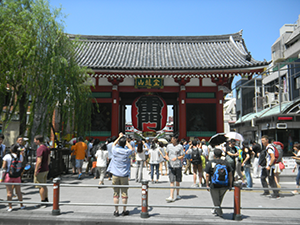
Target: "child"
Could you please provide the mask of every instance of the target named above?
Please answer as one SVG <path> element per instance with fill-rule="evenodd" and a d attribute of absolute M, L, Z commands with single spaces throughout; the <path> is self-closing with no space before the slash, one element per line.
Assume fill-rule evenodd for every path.
<path fill-rule="evenodd" d="M 99 185 L 104 185 L 104 178 L 106 170 L 107 160 L 108 162 L 108 156 L 107 145 L 105 143 L 101 143 L 103 144 L 100 144 L 99 150 L 96 152 L 95 157 L 97 160 L 97 170 L 100 176 L 99 179 Z"/>

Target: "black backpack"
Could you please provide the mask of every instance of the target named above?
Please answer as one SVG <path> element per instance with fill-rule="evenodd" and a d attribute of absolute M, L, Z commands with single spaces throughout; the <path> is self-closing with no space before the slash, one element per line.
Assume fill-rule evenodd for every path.
<path fill-rule="evenodd" d="M 22 170 L 22 163 L 20 159 L 21 158 L 13 158 L 15 157 L 11 154 L 12 159 L 11 164 L 9 170 L 9 177 L 12 178 L 17 178 L 21 176 Z"/>
<path fill-rule="evenodd" d="M 194 149 L 192 147 L 191 160 L 192 164 L 197 164 L 195 165 L 200 164 L 202 163 L 201 158 L 201 156 L 198 148 Z"/>
<path fill-rule="evenodd" d="M 266 161 L 267 150 L 265 149 L 260 152 L 258 164 L 262 167 L 265 167 L 266 165 L 266 163 L 267 159 Z"/>

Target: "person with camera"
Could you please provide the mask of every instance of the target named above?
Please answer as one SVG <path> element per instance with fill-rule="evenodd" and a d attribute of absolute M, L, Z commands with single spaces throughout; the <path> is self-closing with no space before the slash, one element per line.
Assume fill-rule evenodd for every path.
<path fill-rule="evenodd" d="M 118 185 L 129 185 L 128 178 L 130 174 L 130 157 L 133 152 L 132 146 L 127 142 L 126 138 L 121 131 L 118 138 L 114 142 L 112 146 L 112 158 L 107 171 L 108 172 L 112 173 L 112 185 L 116 186 L 113 188 L 114 192 L 113 196 L 114 200 L 114 204 L 119 204 L 120 191 L 121 192 L 122 202 L 123 204 L 127 204 L 128 196 L 128 188 L 121 187 L 123 188 L 118 187 Z M 124 206 L 123 211 L 121 215 L 124 216 L 129 215 L 129 211 L 126 210 L 126 206 Z M 114 216 L 119 216 L 118 206 L 115 206 Z"/>

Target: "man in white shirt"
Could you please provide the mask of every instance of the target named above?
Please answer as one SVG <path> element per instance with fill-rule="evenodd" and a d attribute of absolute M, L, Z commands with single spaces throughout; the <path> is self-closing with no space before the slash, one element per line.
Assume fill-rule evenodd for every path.
<path fill-rule="evenodd" d="M 273 146 L 269 143 L 269 137 L 265 135 L 261 137 L 261 140 L 264 147 L 265 145 L 266 153 L 266 158 L 267 162 L 266 163 L 266 167 L 262 169 L 261 181 L 264 188 L 267 188 L 268 186 L 267 182 L 266 182 L 265 178 L 268 177 L 269 185 L 273 188 L 277 188 L 277 186 L 274 179 L 275 161 L 275 150 Z M 273 190 L 273 195 L 270 196 L 270 198 L 275 199 L 280 199 L 279 191 L 277 190 Z"/>
<path fill-rule="evenodd" d="M 176 182 L 176 186 L 180 186 L 180 182 L 182 182 L 182 165 L 181 161 L 184 157 L 184 155 L 183 146 L 176 141 L 178 141 L 176 136 L 172 136 L 171 141 L 171 143 L 167 145 L 166 152 L 166 158 L 168 162 L 169 160 L 169 174 L 170 186 L 173 187 L 175 186 L 175 182 Z M 177 189 L 177 195 L 175 200 L 174 197 L 174 188 L 170 188 L 170 196 L 165 200 L 168 202 L 173 202 L 173 201 L 181 199 L 181 197 L 179 194 L 179 189 Z"/>

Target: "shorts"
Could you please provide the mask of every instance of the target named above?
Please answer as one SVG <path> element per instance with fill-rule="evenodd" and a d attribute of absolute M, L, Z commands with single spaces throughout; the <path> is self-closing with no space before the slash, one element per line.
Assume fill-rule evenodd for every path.
<path fill-rule="evenodd" d="M 279 173 L 280 175 L 281 171 L 279 167 L 279 163 L 277 163 L 276 162 L 275 167 L 274 173 Z"/>
<path fill-rule="evenodd" d="M 174 181 L 178 182 L 182 182 L 182 169 L 181 167 L 177 168 L 175 168 L 169 167 L 169 179 L 171 183 L 176 182 Z"/>
<path fill-rule="evenodd" d="M 49 171 L 44 171 L 46 172 L 41 172 L 36 175 L 38 176 L 34 176 L 34 183 L 45 183 L 47 182 L 47 178 L 48 174 Z M 40 188 L 43 186 L 37 186 L 39 185 L 35 186 L 36 188 Z"/>
<path fill-rule="evenodd" d="M 4 183 L 21 183 L 21 177 L 15 178 L 11 178 L 9 175 L 9 173 L 6 173 L 4 180 Z"/>
<path fill-rule="evenodd" d="M 199 173 L 202 173 L 202 164 L 193 164 L 193 171 L 196 175 L 199 171 Z"/>
<path fill-rule="evenodd" d="M 113 197 L 115 198 L 119 198 L 119 194 L 121 189 L 121 195 L 123 199 L 129 198 L 128 197 L 128 188 L 124 187 L 121 188 L 117 187 L 113 187 L 114 192 Z M 129 184 L 128 179 L 128 177 L 122 177 L 114 176 L 113 174 L 112 179 L 112 185 L 127 185 Z"/>
<path fill-rule="evenodd" d="M 83 158 L 82 160 L 76 159 L 76 168 L 82 168 L 83 164 L 83 160 L 84 162 Z"/>

